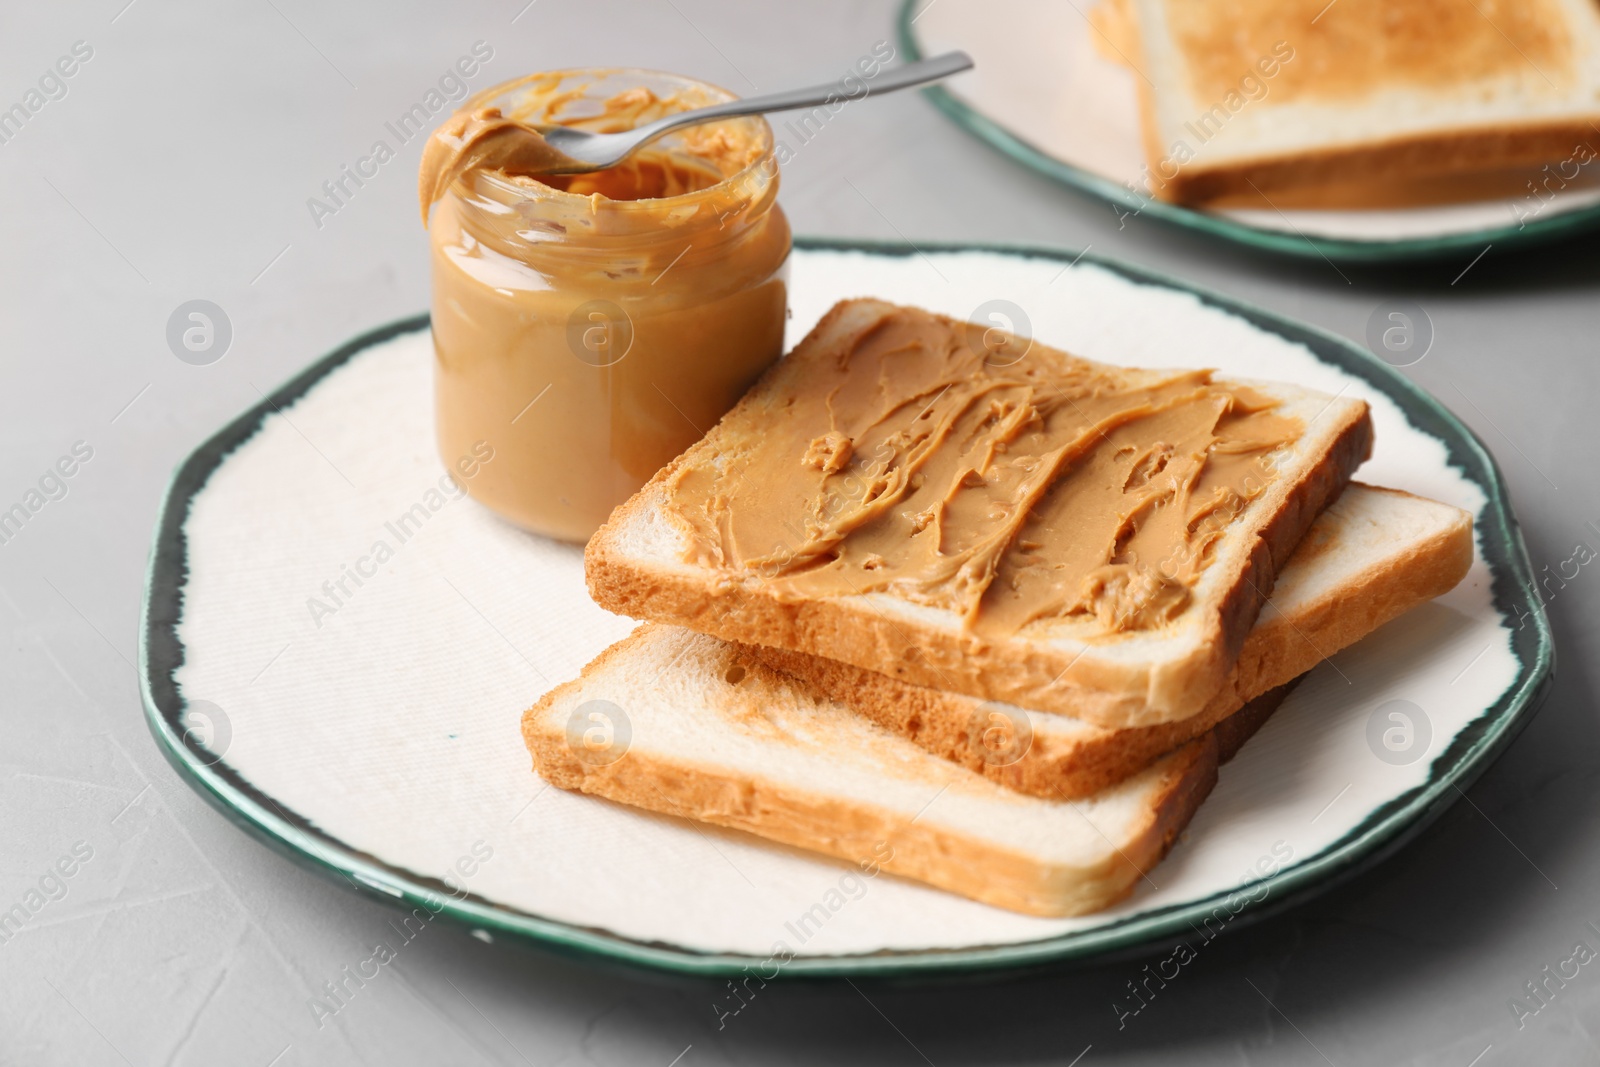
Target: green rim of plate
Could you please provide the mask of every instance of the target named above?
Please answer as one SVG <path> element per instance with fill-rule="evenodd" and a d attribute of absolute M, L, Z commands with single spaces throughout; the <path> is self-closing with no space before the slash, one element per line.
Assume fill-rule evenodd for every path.
<path fill-rule="evenodd" d="M 1437 258 L 1457 253 L 1478 253 L 1491 244 L 1505 249 L 1545 243 L 1600 226 L 1600 203 L 1535 220 L 1520 228 L 1513 225 L 1424 237 L 1383 240 L 1355 240 L 1280 232 L 1251 226 L 1228 217 L 1140 196 L 1119 183 L 1059 159 L 1013 133 L 937 84 L 921 90 L 941 112 L 974 136 L 1014 160 L 1061 183 L 1126 210 L 1196 232 L 1269 252 L 1348 263 L 1378 263 Z M 907 62 L 924 58 L 913 28 L 914 12 L 932 5 L 926 0 L 903 0 L 897 16 L 897 36 Z"/>
<path fill-rule="evenodd" d="M 1394 369 L 1343 338 L 1146 270 L 1106 259 L 1039 247 L 985 244 L 930 245 L 799 237 L 796 248 L 904 258 L 929 252 L 984 252 L 1070 264 L 1084 260 L 1142 285 L 1179 291 L 1307 348 L 1319 359 L 1357 376 L 1393 399 L 1414 426 L 1444 442 L 1451 464 L 1483 490 L 1487 501 L 1475 521 L 1491 573 L 1493 602 L 1503 619 L 1533 619 L 1511 633 L 1518 674 L 1509 689 L 1460 733 L 1430 767 L 1429 781 L 1384 804 L 1335 844 L 1267 879 L 1196 901 L 1147 912 L 1095 929 L 1024 943 L 949 949 L 795 958 L 783 967 L 784 976 L 894 978 L 995 972 L 1130 953 L 1171 943 L 1228 898 L 1265 885 L 1259 904 L 1249 902 L 1229 928 L 1288 907 L 1380 861 L 1441 813 L 1513 739 L 1549 688 L 1553 666 L 1554 642 L 1537 597 L 1533 573 L 1500 473 L 1486 447 L 1454 415 Z M 167 759 L 187 782 L 231 820 L 301 864 L 401 908 L 422 907 L 472 928 L 478 936 L 524 939 L 569 955 L 615 961 L 689 975 L 726 976 L 765 964 L 763 957 L 695 951 L 667 944 L 640 941 L 511 910 L 471 895 L 457 899 L 437 880 L 391 866 L 328 835 L 252 786 L 181 727 L 182 700 L 174 676 L 185 654 L 177 633 L 187 566 L 184 527 L 192 501 L 228 456 L 261 429 L 267 414 L 292 404 L 333 371 L 369 347 L 428 326 L 426 314 L 368 331 L 310 366 L 207 440 L 174 472 L 160 510 L 146 576 L 139 641 L 141 694 L 149 727 Z"/>

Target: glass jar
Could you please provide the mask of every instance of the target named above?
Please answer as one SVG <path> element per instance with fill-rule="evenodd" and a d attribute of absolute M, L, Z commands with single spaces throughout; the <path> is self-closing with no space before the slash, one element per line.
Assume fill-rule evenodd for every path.
<path fill-rule="evenodd" d="M 468 494 L 525 529 L 564 540 L 584 542 L 621 502 L 713 425 L 783 350 L 791 230 L 776 200 L 778 177 L 771 128 L 761 118 L 741 118 L 695 127 L 666 136 L 617 167 L 593 174 L 535 179 L 490 171 L 468 172 L 435 204 L 429 226 L 432 253 L 437 439 L 446 466 L 493 451 L 463 483 Z M 544 73 L 487 90 L 466 101 L 464 109 L 499 107 L 506 116 L 607 132 L 631 128 L 662 115 L 733 99 L 732 94 L 705 83 L 657 72 L 613 69 Z"/>

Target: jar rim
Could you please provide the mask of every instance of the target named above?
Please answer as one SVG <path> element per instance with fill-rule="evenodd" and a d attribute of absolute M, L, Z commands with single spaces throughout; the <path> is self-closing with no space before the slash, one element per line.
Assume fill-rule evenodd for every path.
<path fill-rule="evenodd" d="M 670 196 L 621 200 L 606 198 L 607 210 L 629 214 L 648 211 L 658 212 L 724 195 L 758 169 L 766 168 L 777 144 L 770 124 L 762 114 L 719 121 L 751 122 L 756 132 L 756 150 L 750 162 L 736 171 L 703 188 Z M 736 100 L 738 96 L 720 85 L 688 76 L 648 68 L 626 67 L 578 67 L 532 73 L 482 90 L 466 99 L 458 110 L 482 106 L 535 80 L 586 77 L 594 80 L 632 75 L 678 83 L 681 88 L 703 90 L 723 98 L 712 103 Z M 509 208 L 518 203 L 541 200 L 574 204 L 592 199 L 590 194 L 573 193 L 530 179 L 537 189 L 487 171 L 478 171 L 471 174 L 473 181 L 515 199 L 501 200 Z"/>

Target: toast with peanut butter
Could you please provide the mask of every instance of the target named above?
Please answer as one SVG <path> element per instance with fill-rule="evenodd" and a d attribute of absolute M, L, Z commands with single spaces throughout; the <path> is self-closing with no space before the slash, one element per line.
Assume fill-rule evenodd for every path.
<path fill-rule="evenodd" d="M 1127 778 L 1241 710 L 1253 700 L 1313 669 L 1318 663 L 1417 606 L 1451 590 L 1466 573 L 1474 556 L 1471 515 L 1454 507 L 1401 492 L 1354 483 L 1320 515 L 1284 569 L 1263 614 L 1250 633 L 1228 681 L 1199 715 L 1175 722 L 1118 730 L 1101 728 L 1067 716 L 1038 712 L 911 684 L 858 667 L 794 651 L 748 646 L 749 653 L 812 691 L 852 708 L 884 729 L 1014 790 L 1059 800 L 1087 797 Z"/>
<path fill-rule="evenodd" d="M 1110 23 L 1126 27 L 1133 38 L 1150 188 L 1157 197 L 1186 203 L 1243 197 L 1264 207 L 1325 186 L 1391 189 L 1444 176 L 1501 172 L 1594 158 L 1600 146 L 1600 6 L 1593 0 L 1337 0 L 1107 0 L 1122 6 Z"/>
<path fill-rule="evenodd" d="M 590 592 L 602 608 L 684 626 L 724 639 L 820 655 L 921 686 L 1072 716 L 1111 730 L 1170 722 L 1202 713 L 1227 678 L 1278 572 L 1311 524 L 1370 452 L 1373 428 L 1364 402 L 1277 383 L 1221 381 L 1205 370 L 1137 370 L 1101 364 L 921 310 L 859 299 L 840 303 L 711 430 L 621 506 L 587 544 L 586 571 Z"/>
<path fill-rule="evenodd" d="M 524 715 L 522 729 L 538 774 L 551 784 L 649 810 L 728 827 L 919 881 L 1003 908 L 1044 916 L 1079 915 L 1114 904 L 1162 858 L 1214 784 L 1219 766 L 1271 712 L 1284 693 L 1275 690 L 1124 782 L 1079 801 L 1053 801 L 1023 795 L 936 756 L 761 664 L 737 646 L 677 627 L 647 624 L 600 655 L 576 680 L 557 687 Z"/>

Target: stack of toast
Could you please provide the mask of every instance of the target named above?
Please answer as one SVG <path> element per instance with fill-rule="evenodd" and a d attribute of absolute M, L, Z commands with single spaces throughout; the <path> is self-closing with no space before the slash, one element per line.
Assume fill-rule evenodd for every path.
<path fill-rule="evenodd" d="M 1310 207 L 1406 206 L 1425 202 L 1548 195 L 1574 181 L 1600 152 L 1600 7 L 1591 0 L 1401 0 L 1103 0 L 1095 15 L 1098 43 L 1137 71 L 1149 189 L 1157 197 L 1174 201 Z"/>
<path fill-rule="evenodd" d="M 1138 371 L 1092 363 L 1020 338 L 1000 337 L 919 309 L 860 299 L 841 303 L 715 427 L 615 512 L 585 552 L 589 590 L 600 606 L 647 622 L 525 713 L 523 731 L 538 773 L 558 787 L 748 832 L 1033 915 L 1079 915 L 1116 903 L 1161 859 L 1215 783 L 1219 768 L 1272 713 L 1295 680 L 1329 656 L 1458 583 L 1473 559 L 1470 516 L 1449 505 L 1350 481 L 1373 444 L 1366 404 L 1279 383 L 1217 381 L 1209 371 Z"/>

